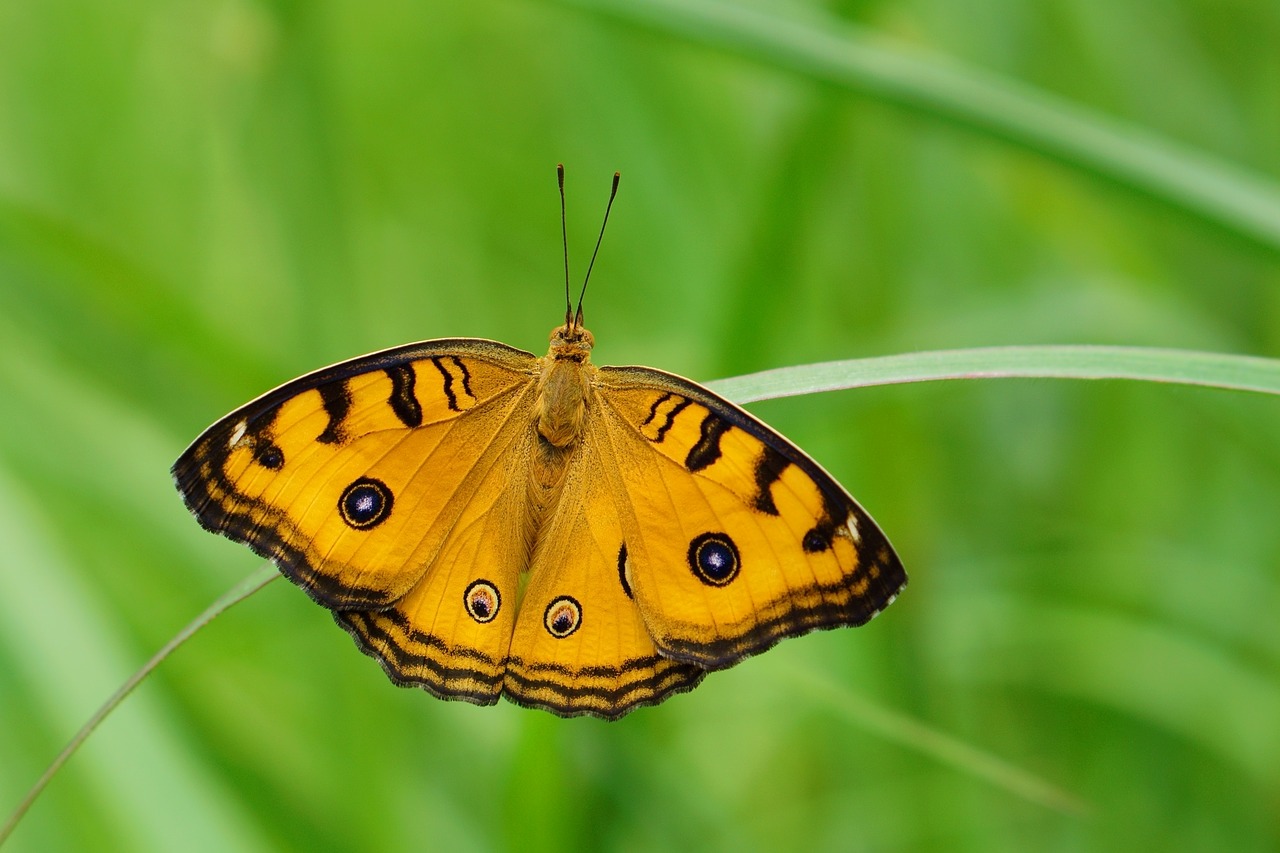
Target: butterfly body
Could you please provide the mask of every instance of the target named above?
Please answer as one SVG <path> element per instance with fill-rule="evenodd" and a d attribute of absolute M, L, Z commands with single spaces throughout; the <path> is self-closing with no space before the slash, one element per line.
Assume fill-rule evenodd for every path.
<path fill-rule="evenodd" d="M 695 686 L 705 675 L 809 630 L 864 623 L 890 603 L 907 581 L 901 564 L 876 524 L 818 464 L 751 415 L 688 380 L 644 367 L 595 367 L 590 333 L 572 321 L 552 332 L 550 352 L 542 358 L 489 340 L 453 339 L 413 344 L 341 363 L 295 380 L 232 413 L 206 430 L 174 464 L 174 478 L 189 508 L 206 528 L 249 545 L 323 605 L 397 684 L 419 686 L 440 697 L 490 704 L 501 696 L 563 715 L 589 714 L 611 719 Z"/>

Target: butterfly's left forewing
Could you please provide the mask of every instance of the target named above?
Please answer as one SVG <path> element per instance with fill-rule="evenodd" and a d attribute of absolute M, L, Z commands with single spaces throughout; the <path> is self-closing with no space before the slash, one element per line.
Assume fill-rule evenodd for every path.
<path fill-rule="evenodd" d="M 255 552 L 276 562 L 282 572 L 327 608 L 384 607 L 406 595 L 433 561 L 484 479 L 482 457 L 512 425 L 513 414 L 531 406 L 536 359 L 532 355 L 494 342 L 464 339 L 411 345 L 338 364 L 286 384 L 225 417 L 202 434 L 174 464 L 173 475 L 187 505 L 205 528 L 249 545 Z"/>

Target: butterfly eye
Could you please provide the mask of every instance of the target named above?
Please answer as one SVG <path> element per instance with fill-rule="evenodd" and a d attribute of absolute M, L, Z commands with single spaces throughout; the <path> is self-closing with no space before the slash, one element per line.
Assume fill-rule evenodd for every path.
<path fill-rule="evenodd" d="M 552 601 L 548 606 L 544 615 L 544 623 L 546 628 L 551 635 L 559 639 L 565 638 L 572 634 L 580 627 L 582 616 L 580 604 L 570 596 L 563 596 Z"/>
<path fill-rule="evenodd" d="M 737 576 L 740 566 L 740 558 L 736 546 L 728 536 L 722 533 L 703 533 L 691 541 L 688 554 L 688 562 L 695 575 L 706 584 L 714 586 L 726 586 Z"/>
<path fill-rule="evenodd" d="M 384 521 L 391 511 L 393 502 L 393 495 L 386 485 L 378 480 L 370 478 L 359 478 L 345 489 L 338 503 L 338 507 L 345 522 L 352 527 L 358 529 L 369 529 Z"/>
<path fill-rule="evenodd" d="M 469 615 L 479 623 L 486 623 L 492 621 L 496 616 L 500 608 L 500 596 L 495 586 L 486 580 L 480 579 L 471 583 L 467 588 L 464 594 L 464 604 Z"/>

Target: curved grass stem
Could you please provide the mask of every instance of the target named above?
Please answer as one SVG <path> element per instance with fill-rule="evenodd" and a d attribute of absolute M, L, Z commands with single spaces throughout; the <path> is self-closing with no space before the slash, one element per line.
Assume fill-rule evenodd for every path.
<path fill-rule="evenodd" d="M 198 631 L 227 609 L 249 597 L 279 575 L 274 565 L 267 563 L 238 583 L 214 602 L 171 639 L 109 697 L 74 735 L 24 797 L 0 828 L 0 845 L 4 844 L 28 810 L 53 778 L 111 712 L 162 662 Z"/>
<path fill-rule="evenodd" d="M 1064 346 L 1015 346 L 932 351 L 818 363 L 780 368 L 706 383 L 711 389 L 739 403 L 868 386 L 957 379 L 1002 378 L 1115 379 L 1191 385 L 1280 395 L 1280 360 L 1250 356 L 1168 349 L 1112 346 L 1068 345 Z"/>

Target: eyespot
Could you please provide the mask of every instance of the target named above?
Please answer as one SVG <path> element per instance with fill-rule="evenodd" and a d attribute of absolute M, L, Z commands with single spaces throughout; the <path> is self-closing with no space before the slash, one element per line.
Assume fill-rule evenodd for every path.
<path fill-rule="evenodd" d="M 254 447 L 254 459 L 263 466 L 271 470 L 278 470 L 283 467 L 285 461 L 283 453 L 278 446 L 269 441 L 261 441 Z"/>
<path fill-rule="evenodd" d="M 393 501 L 393 494 L 384 483 L 375 479 L 362 477 L 355 481 L 345 489 L 338 503 L 339 510 L 345 522 L 353 528 L 364 530 L 378 525 L 388 517 L 392 509 Z"/>
<path fill-rule="evenodd" d="M 803 538 L 802 543 L 803 550 L 807 553 L 818 553 L 830 549 L 832 543 L 830 534 L 820 525 L 809 530 Z"/>
<path fill-rule="evenodd" d="M 479 579 L 472 582 L 466 589 L 464 593 L 464 605 L 469 615 L 476 621 L 483 624 L 492 621 L 496 616 L 501 606 L 501 599 L 497 588 L 487 580 Z"/>
<path fill-rule="evenodd" d="M 563 639 L 571 635 L 580 627 L 582 619 L 581 605 L 573 597 L 563 596 L 553 600 L 548 606 L 544 614 L 544 624 L 548 632 L 557 639 Z"/>
<path fill-rule="evenodd" d="M 736 577 L 740 568 L 740 556 L 735 544 L 726 534 L 708 532 L 695 537 L 690 544 L 688 554 L 688 562 L 694 574 L 705 584 L 721 587 L 730 584 Z"/>

